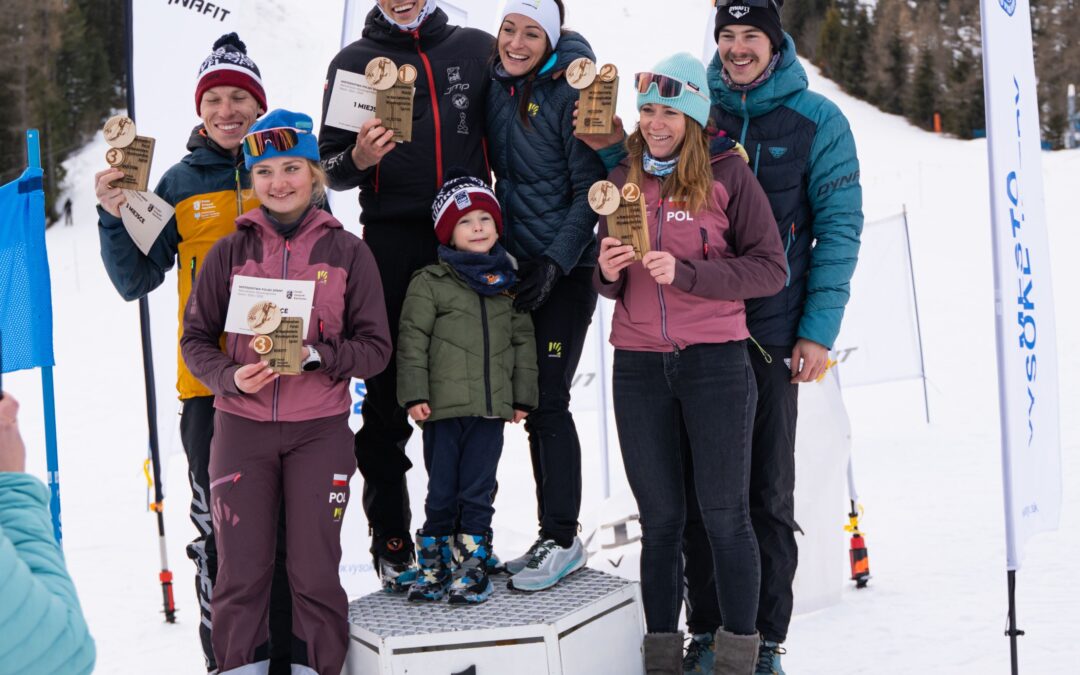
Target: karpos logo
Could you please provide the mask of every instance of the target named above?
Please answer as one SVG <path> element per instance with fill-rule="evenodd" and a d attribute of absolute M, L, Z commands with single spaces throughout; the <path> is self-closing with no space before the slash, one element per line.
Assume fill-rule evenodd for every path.
<path fill-rule="evenodd" d="M 1010 17 L 1014 15 L 1017 5 L 1017 0 L 998 0 L 1001 7 L 1005 12 Z"/>
<path fill-rule="evenodd" d="M 731 5 L 728 10 L 729 14 L 736 19 L 741 19 L 751 11 L 749 6 L 741 5 Z"/>

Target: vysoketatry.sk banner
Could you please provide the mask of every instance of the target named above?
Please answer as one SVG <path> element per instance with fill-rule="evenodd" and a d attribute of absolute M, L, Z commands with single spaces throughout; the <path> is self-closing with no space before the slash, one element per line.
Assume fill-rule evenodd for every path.
<path fill-rule="evenodd" d="M 1049 260 L 1033 50 L 1028 0 L 981 0 L 994 264 L 997 345 L 1008 570 L 1019 569 L 1027 540 L 1036 533 L 1058 528 L 1061 499 L 1060 433 L 1054 309 Z"/>

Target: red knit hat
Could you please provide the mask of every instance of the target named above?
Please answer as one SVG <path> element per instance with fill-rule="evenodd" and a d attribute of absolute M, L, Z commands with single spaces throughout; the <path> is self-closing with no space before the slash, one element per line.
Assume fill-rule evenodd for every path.
<path fill-rule="evenodd" d="M 246 46 L 235 32 L 224 35 L 214 43 L 212 52 L 204 61 L 200 67 L 195 95 L 196 113 L 201 114 L 200 107 L 203 94 L 209 89 L 220 86 L 231 86 L 246 90 L 254 97 L 263 111 L 267 110 L 266 96 L 261 80 L 260 71 L 254 62 L 247 54 Z"/>
<path fill-rule="evenodd" d="M 494 192 L 482 180 L 466 175 L 448 179 L 438 193 L 434 201 L 432 211 L 435 228 L 435 235 L 441 244 L 449 245 L 455 227 L 462 217 L 475 210 L 483 210 L 490 214 L 494 220 L 500 237 L 503 231 L 501 209 Z"/>

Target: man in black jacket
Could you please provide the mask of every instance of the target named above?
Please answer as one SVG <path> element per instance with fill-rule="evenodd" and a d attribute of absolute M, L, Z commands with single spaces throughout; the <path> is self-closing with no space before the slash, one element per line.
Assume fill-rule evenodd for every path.
<path fill-rule="evenodd" d="M 358 133 L 323 124 L 318 139 L 330 188 L 343 191 L 359 186 L 363 236 L 378 264 L 384 290 L 392 340 L 395 346 L 402 304 L 413 272 L 436 261 L 437 244 L 429 208 L 448 168 L 459 167 L 474 176 L 487 178 L 490 174 L 484 145 L 484 104 L 490 80 L 488 62 L 493 50 L 493 37 L 482 31 L 449 25 L 448 18 L 434 0 L 380 0 L 368 15 L 361 39 L 342 49 L 329 66 L 323 104 L 323 120 L 330 105 L 338 70 L 362 74 L 373 57 L 388 57 L 399 67 L 410 63 L 416 70 L 412 142 L 397 144 L 378 118 L 366 121 Z M 366 381 L 367 393 L 363 407 L 363 426 L 356 436 L 356 453 L 359 469 L 364 478 L 363 501 L 373 539 L 371 549 L 376 569 L 386 590 L 402 591 L 415 580 L 414 551 L 410 530 L 411 515 L 405 475 L 411 465 L 404 452 L 411 430 L 406 413 L 397 403 L 395 358 L 381 375 Z"/>

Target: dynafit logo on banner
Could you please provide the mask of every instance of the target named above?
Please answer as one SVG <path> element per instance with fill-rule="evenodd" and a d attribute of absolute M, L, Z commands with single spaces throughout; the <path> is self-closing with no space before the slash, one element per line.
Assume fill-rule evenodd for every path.
<path fill-rule="evenodd" d="M 202 0 L 168 0 L 166 5 L 177 5 L 187 9 L 206 16 L 211 19 L 223 22 L 233 11 L 218 4 Z"/>
<path fill-rule="evenodd" d="M 1017 0 L 999 0 L 1000 5 L 1006 13 L 1010 17 L 1014 15 L 1016 8 L 1017 4 Z"/>

